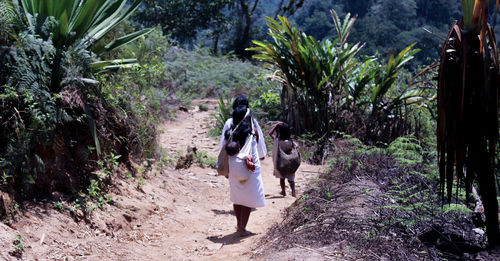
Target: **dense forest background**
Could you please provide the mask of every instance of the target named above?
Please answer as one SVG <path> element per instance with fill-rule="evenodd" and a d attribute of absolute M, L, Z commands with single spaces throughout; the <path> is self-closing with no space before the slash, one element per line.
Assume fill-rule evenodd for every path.
<path fill-rule="evenodd" d="M 334 8 L 341 18 L 348 14 L 357 15 L 358 19 L 351 33 L 350 42 L 361 42 L 366 44 L 361 53 L 365 55 L 379 54 L 385 57 L 391 52 L 396 52 L 415 42 L 417 48 L 422 50 L 411 63 L 413 66 L 433 63 L 438 59 L 440 49 L 452 22 L 461 18 L 460 0 L 410 0 L 406 1 L 390 0 L 319 0 L 285 1 L 281 0 L 233 1 L 229 0 L 207 1 L 187 1 L 173 0 L 171 1 L 145 1 L 145 5 L 135 18 L 136 23 L 142 26 L 161 24 L 164 32 L 186 46 L 206 46 L 223 53 L 233 52 L 238 55 L 246 57 L 251 55 L 243 50 L 251 45 L 251 39 L 265 39 L 267 35 L 266 16 L 273 17 L 283 15 L 288 17 L 292 24 L 307 34 L 314 36 L 317 40 L 332 39 L 337 36 L 329 11 Z"/>

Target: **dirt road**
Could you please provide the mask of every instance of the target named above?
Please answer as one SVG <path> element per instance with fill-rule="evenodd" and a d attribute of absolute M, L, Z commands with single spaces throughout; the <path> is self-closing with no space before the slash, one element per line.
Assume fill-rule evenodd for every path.
<path fill-rule="evenodd" d="M 272 176 L 272 158 L 266 158 L 262 163 L 262 175 L 265 189 L 267 206 L 252 212 L 247 229 L 256 234 L 248 237 L 239 237 L 235 232 L 236 221 L 232 213 L 232 204 L 229 199 L 229 186 L 226 178 L 215 175 L 215 170 L 195 166 L 179 171 L 170 168 L 153 170 L 149 173 L 145 183 L 134 179 L 125 179 L 117 181 L 117 187 L 113 193 L 113 204 L 94 211 L 90 223 L 82 221 L 77 222 L 65 212 L 57 211 L 52 202 L 31 203 L 23 207 L 22 214 L 12 228 L 0 224 L 1 248 L 9 251 L 2 251 L 0 258 L 7 260 L 16 260 L 7 253 L 14 249 L 14 237 L 20 233 L 23 237 L 24 248 L 22 259 L 31 260 L 218 260 L 245 260 L 250 259 L 260 239 L 275 222 L 280 222 L 281 211 L 296 200 L 290 196 L 282 197 L 279 193 L 279 181 Z M 159 129 L 161 133 L 159 138 L 160 146 L 166 150 L 168 155 L 174 155 L 180 151 L 185 152 L 189 145 L 212 156 L 217 157 L 218 140 L 208 137 L 208 132 L 213 123 L 213 116 L 217 103 L 213 100 L 199 100 L 193 102 L 192 111 L 179 113 L 176 120 L 162 123 Z M 303 164 L 297 174 L 298 197 L 305 189 L 308 182 L 316 177 L 321 167 Z M 209 111 L 199 111 L 199 103 L 208 106 Z"/>
<path fill-rule="evenodd" d="M 191 196 L 200 199 L 190 204 L 191 214 L 183 217 L 184 223 L 187 227 L 177 233 L 171 235 L 172 243 L 180 246 L 184 250 L 176 252 L 181 255 L 170 256 L 175 259 L 181 257 L 196 260 L 203 258 L 210 260 L 229 260 L 237 257 L 245 259 L 250 257 L 256 244 L 271 225 L 280 221 L 281 211 L 296 200 L 292 196 L 282 197 L 279 193 L 280 189 L 279 182 L 272 174 L 272 161 L 269 157 L 262 161 L 261 171 L 265 190 L 267 206 L 252 212 L 247 229 L 256 235 L 242 238 L 235 233 L 236 220 L 232 214 L 232 204 L 229 199 L 229 189 L 227 180 L 223 177 L 214 177 L 215 171 L 209 169 L 193 168 L 182 172 L 194 179 L 200 179 L 210 188 L 199 194 L 195 193 Z M 206 135 L 213 123 L 212 118 L 213 111 L 217 105 L 216 101 L 205 100 L 195 102 L 194 111 L 180 116 L 179 120 L 164 124 L 165 131 L 160 137 L 161 144 L 167 147 L 170 151 L 184 149 L 188 146 L 195 146 L 200 150 L 205 151 L 210 155 L 216 157 L 218 153 L 218 142 Z M 320 169 L 319 167 L 303 164 L 298 173 L 297 178 L 299 197 L 301 192 L 305 189 L 306 182 L 313 178 Z M 211 109 L 206 112 L 200 112 L 196 105 L 202 103 Z M 184 116 L 188 120 L 183 120 Z"/>

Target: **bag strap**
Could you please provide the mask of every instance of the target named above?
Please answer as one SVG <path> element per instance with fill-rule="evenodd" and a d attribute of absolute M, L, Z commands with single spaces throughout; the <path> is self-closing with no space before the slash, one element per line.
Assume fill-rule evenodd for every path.
<path fill-rule="evenodd" d="M 246 118 L 250 113 L 250 109 L 247 109 L 247 111 L 244 117 L 236 126 L 231 132 L 230 136 L 228 140 L 228 141 L 231 140 L 235 131 Z M 253 127 L 253 121 L 252 123 L 252 129 Z M 253 130 L 252 131 L 253 133 Z"/>

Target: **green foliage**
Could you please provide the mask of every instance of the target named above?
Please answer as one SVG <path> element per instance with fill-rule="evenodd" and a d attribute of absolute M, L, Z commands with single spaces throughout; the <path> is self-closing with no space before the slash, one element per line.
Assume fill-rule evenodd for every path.
<path fill-rule="evenodd" d="M 126 6 L 126 1 L 74 1 L 19 1 L 21 6 L 10 5 L 11 1 L 1 1 L 0 10 L 2 14 L 0 36 L 0 125 L 0 171 L 15 178 L 6 185 L 13 186 L 23 196 L 27 196 L 42 175 L 47 172 L 44 160 L 62 156 L 66 144 L 53 145 L 57 131 L 64 130 L 67 126 L 80 127 L 88 124 L 98 154 L 101 147 L 97 135 L 104 135 L 114 131 L 104 128 L 98 131 L 94 118 L 98 109 L 103 110 L 101 95 L 95 87 L 96 81 L 92 79 L 92 71 L 120 65 L 121 61 L 112 64 L 108 62 L 97 63 L 97 54 L 101 55 L 113 50 L 143 35 L 147 30 L 119 37 L 108 45 L 98 46 L 94 44 L 128 16 L 138 6 L 140 0 Z M 80 144 L 86 137 L 68 137 L 75 149 L 88 144 Z M 85 161 L 89 159 L 91 152 L 83 152 Z M 56 147 L 59 155 L 54 155 Z M 66 137 L 57 137 L 64 141 Z"/>
<path fill-rule="evenodd" d="M 398 162 L 403 165 L 414 165 L 423 162 L 423 158 L 422 153 L 423 149 L 416 138 L 412 136 L 408 136 L 406 137 L 399 137 L 388 146 L 386 150 L 390 154 L 395 157 Z"/>
<path fill-rule="evenodd" d="M 121 155 L 116 155 L 113 153 L 108 154 L 106 153 L 97 163 L 100 168 L 91 179 L 86 189 L 79 192 L 77 198 L 73 201 L 72 206 L 69 210 L 74 213 L 78 210 L 82 211 L 84 215 L 90 215 L 96 208 L 102 208 L 107 204 L 112 201 L 112 195 L 108 193 L 109 189 L 112 185 L 116 169 L 119 165 L 118 161 L 121 157 Z M 64 208 L 61 202 L 55 202 L 53 206 L 61 212 Z"/>
<path fill-rule="evenodd" d="M 391 54 L 386 65 L 382 66 L 376 57 L 367 57 L 363 62 L 354 56 L 362 49 L 362 44 L 348 44 L 347 39 L 354 24 L 355 19 L 348 14 L 342 23 L 336 12 L 332 10 L 332 16 L 338 36 L 333 42 L 328 40 L 319 42 L 290 25 L 289 21 L 284 17 L 279 17 L 279 22 L 268 17 L 269 34 L 274 41 L 254 41 L 255 47 L 247 49 L 258 53 L 253 57 L 264 61 L 277 72 L 268 77 L 281 83 L 284 87 L 281 92 L 282 106 L 287 113 L 286 118 L 296 133 L 301 134 L 308 131 L 317 132 L 327 132 L 335 130 L 361 133 L 360 128 L 366 128 L 361 137 L 370 140 L 390 140 L 394 136 L 401 135 L 404 129 L 394 129 L 394 126 L 404 124 L 405 115 L 428 101 L 422 97 L 424 92 L 404 82 L 406 75 L 399 77 L 404 65 L 411 60 L 418 50 L 412 50 L 412 44 L 395 56 Z"/>
<path fill-rule="evenodd" d="M 158 1 L 150 0 L 146 0 L 143 7 L 135 16 L 135 20 L 146 26 L 151 26 L 160 25 L 165 34 L 169 34 L 174 38 L 182 42 L 188 41 L 194 38 L 199 30 L 214 27 L 214 36 L 217 37 L 224 29 L 229 24 L 223 12 L 225 7 L 231 6 L 234 1 L 230 0 L 203 1 L 183 0 L 172 0 L 162 1 L 160 5 Z"/>
<path fill-rule="evenodd" d="M 470 214 L 474 212 L 466 206 L 461 204 L 448 204 L 444 206 L 442 210 L 444 213 L 453 212 L 458 212 L 466 214 Z"/>
<path fill-rule="evenodd" d="M 0 80 L 0 123 L 2 127 L 0 131 L 0 170 L 15 178 L 17 183 L 34 183 L 37 175 L 44 172 L 44 164 L 38 155 L 34 154 L 32 150 L 35 144 L 47 145 L 51 142 L 56 125 L 68 119 L 68 115 L 57 105 L 59 97 L 50 92 L 48 87 L 50 83 L 51 69 L 51 62 L 55 54 L 55 49 L 50 42 L 35 37 L 29 31 L 19 33 L 18 41 L 12 46 L 7 58 L 2 61 L 3 65 L 0 69 L 0 74 L 7 77 Z"/>
<path fill-rule="evenodd" d="M 61 203 L 63 202 L 58 201 L 53 203 L 54 208 L 58 210 L 58 211 L 62 211 L 64 208 L 63 204 Z"/>
<path fill-rule="evenodd" d="M 8 175 L 4 172 L 6 171 L 3 171 L 1 176 L 0 177 L 0 186 L 2 186 L 7 185 L 10 178 L 11 178 L 13 177 Z"/>
<path fill-rule="evenodd" d="M 209 109 L 206 105 L 202 104 L 199 104 L 198 107 L 200 111 L 205 112 L 209 110 Z"/>
<path fill-rule="evenodd" d="M 143 173 L 138 173 L 140 174 L 136 177 L 137 189 L 142 190 L 142 187 L 146 184 L 146 180 L 143 175 Z"/>
<path fill-rule="evenodd" d="M 439 211 L 438 202 L 438 196 L 433 192 L 432 187 L 425 183 L 421 184 L 405 184 L 402 179 L 392 180 L 391 185 L 392 189 L 387 191 L 384 195 L 391 202 L 381 207 L 381 208 L 394 213 L 391 219 L 386 221 L 389 225 L 394 224 L 399 224 L 404 226 L 410 228 L 419 223 L 430 221 Z"/>
<path fill-rule="evenodd" d="M 195 162 L 199 164 L 201 168 L 209 167 L 213 169 L 215 169 L 217 161 L 217 158 L 210 156 L 204 151 L 199 151 L 195 153 L 193 153 L 194 159 L 195 157 Z"/>
<path fill-rule="evenodd" d="M 110 54 L 112 55 L 125 56 L 136 56 L 141 64 L 130 69 L 121 71 L 115 74 L 100 74 L 98 79 L 100 82 L 99 91 L 108 105 L 116 109 L 117 113 L 127 118 L 127 124 L 131 125 L 135 133 L 137 134 L 136 147 L 132 149 L 143 158 L 153 158 L 157 153 L 157 123 L 163 118 L 172 118 L 175 116 L 174 111 L 170 110 L 169 105 L 178 101 L 174 98 L 170 96 L 175 92 L 170 84 L 171 78 L 171 74 L 166 70 L 166 66 L 163 62 L 164 57 L 170 50 L 172 42 L 157 29 L 155 29 L 146 37 L 138 39 L 135 44 L 131 44 Z M 128 28 L 125 26 L 117 28 L 119 34 Z"/>
<path fill-rule="evenodd" d="M 317 39 L 331 39 L 335 32 L 328 16 L 330 9 L 335 8 L 341 17 L 348 13 L 357 14 L 358 23 L 353 29 L 350 37 L 352 42 L 363 42 L 367 45 L 360 51 L 362 55 L 374 55 L 378 53 L 386 57 L 394 50 L 401 50 L 413 43 L 416 43 L 416 48 L 422 49 L 422 52 L 416 55 L 415 59 L 409 62 L 408 66 L 415 68 L 419 65 L 424 65 L 434 62 L 439 56 L 440 46 L 447 33 L 446 28 L 455 20 L 461 20 L 460 5 L 454 0 L 414 0 L 408 1 L 386 0 L 311 0 L 305 2 L 304 6 L 289 18 L 298 28 Z"/>
<path fill-rule="evenodd" d="M 356 63 L 353 58 L 360 48 L 358 44 L 336 49 L 335 48 L 339 40 L 318 42 L 312 37 L 300 32 L 297 28 L 291 26 L 288 20 L 284 17 L 279 16 L 279 22 L 268 17 L 269 35 L 273 38 L 273 42 L 263 41 L 253 41 L 256 46 L 247 50 L 258 52 L 254 58 L 268 62 L 278 69 L 277 73 L 273 75 L 273 80 L 277 80 L 285 86 L 282 93 L 288 112 L 288 119 L 299 135 L 307 131 L 326 131 L 328 121 L 325 117 L 327 116 L 328 100 L 326 96 L 334 90 L 326 83 L 330 81 L 336 84 L 345 72 L 349 71 Z"/>
<path fill-rule="evenodd" d="M 227 120 L 231 118 L 232 116 L 232 103 L 229 102 L 231 101 L 228 97 L 225 101 L 222 97 L 219 97 L 219 105 L 218 103 L 216 114 L 214 115 L 216 122 L 216 123 L 215 127 L 211 129 L 209 135 L 213 137 L 219 137 L 221 134 L 225 124 Z"/>
<path fill-rule="evenodd" d="M 138 8 L 143 0 L 135 0 L 127 6 L 127 0 L 111 1 L 113 0 L 87 1 L 77 0 L 56 2 L 47 0 L 39 1 L 21 0 L 22 6 L 28 22 L 30 26 L 36 28 L 42 24 L 48 19 L 55 19 L 57 22 L 53 28 L 50 36 L 56 49 L 64 50 L 74 45 L 84 49 L 88 49 L 129 16 Z M 149 30 L 142 30 L 119 38 L 108 44 L 103 48 L 92 50 L 98 55 L 109 52 L 126 44 L 149 32 Z M 109 66 L 121 66 L 131 61 L 101 62 L 93 62 L 93 69 L 103 69 Z"/>
<path fill-rule="evenodd" d="M 136 0 L 128 5 L 126 0 L 114 1 L 109 0 L 95 1 L 83 1 L 79 0 L 67 1 L 37 1 L 21 0 L 20 2 L 29 28 L 33 37 L 38 37 L 45 40 L 50 39 L 50 43 L 55 52 L 48 62 L 50 66 L 49 83 L 49 93 L 59 93 L 65 85 L 75 82 L 79 83 L 80 87 L 90 87 L 85 84 L 96 82 L 85 77 L 91 77 L 90 72 L 95 71 L 129 67 L 135 63 L 135 59 L 124 59 L 109 61 L 98 61 L 96 57 L 120 47 L 151 31 L 144 30 L 126 35 L 117 39 L 101 48 L 93 45 L 130 15 L 140 4 L 142 0 Z M 73 75 L 67 75 L 62 61 L 71 56 L 71 52 L 75 52 L 80 56 L 87 56 L 89 62 L 75 67 L 80 73 Z M 101 153 L 96 127 L 90 107 L 86 102 L 88 97 L 84 97 L 84 110 L 97 150 L 97 154 Z M 64 82 L 66 76 L 71 76 L 71 82 Z M 93 47 L 92 52 L 88 51 Z"/>
<path fill-rule="evenodd" d="M 474 8 L 474 7 L 476 0 L 462 0 L 462 11 L 464 23 L 464 25 L 468 30 L 472 29 L 472 19 Z"/>
<path fill-rule="evenodd" d="M 14 246 L 14 250 L 20 253 L 22 253 L 24 250 L 26 246 L 24 242 L 24 236 L 22 234 L 18 234 L 12 242 Z"/>
<path fill-rule="evenodd" d="M 254 116 L 262 121 L 274 121 L 279 120 L 284 117 L 281 108 L 281 98 L 280 93 L 281 89 L 278 85 L 274 85 L 267 89 L 263 89 L 268 86 L 257 86 L 251 90 L 249 94 L 250 106 L 253 110 Z"/>
<path fill-rule="evenodd" d="M 11 1 L 3 0 L 0 3 L 0 45 L 9 40 L 12 36 L 12 32 L 15 31 L 13 27 L 17 27 L 21 20 L 19 13 L 15 9 Z"/>
<path fill-rule="evenodd" d="M 173 88 L 178 96 L 185 95 L 193 97 L 212 97 L 222 95 L 234 96 L 236 93 L 245 92 L 257 86 L 266 86 L 270 88 L 276 84 L 260 77 L 263 74 L 268 74 L 270 72 L 249 62 L 242 61 L 232 57 L 218 56 L 212 55 L 208 49 L 198 49 L 191 51 L 179 48 L 172 48 L 165 53 L 165 57 L 163 61 L 165 65 L 165 69 L 170 75 L 171 84 Z"/>
<path fill-rule="evenodd" d="M 85 206 L 85 212 L 90 213 L 96 208 L 94 207 L 101 208 L 106 204 L 112 200 L 111 194 L 107 194 L 112 183 L 114 176 L 114 172 L 117 168 L 119 164 L 118 160 L 120 159 L 121 155 L 116 155 L 113 153 L 105 154 L 104 157 L 97 162 L 100 168 L 100 169 L 96 174 L 96 178 L 91 180 L 89 185 L 87 188 L 83 201 Z"/>

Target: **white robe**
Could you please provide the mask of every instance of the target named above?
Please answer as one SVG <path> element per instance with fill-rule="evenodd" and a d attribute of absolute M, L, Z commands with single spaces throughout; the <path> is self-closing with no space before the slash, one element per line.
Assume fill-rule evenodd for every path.
<path fill-rule="evenodd" d="M 241 205 L 252 208 L 263 207 L 265 206 L 265 197 L 262 179 L 260 172 L 261 167 L 259 159 L 266 156 L 267 152 L 262 131 L 256 120 L 254 120 L 254 125 L 257 130 L 257 133 L 259 137 L 259 142 L 255 139 L 252 140 L 251 153 L 254 159 L 254 162 L 256 166 L 256 170 L 250 174 L 249 178 L 245 183 L 241 183 L 231 175 L 231 169 L 239 169 L 231 165 L 235 163 L 234 157 L 229 157 L 229 173 L 230 195 L 230 199 L 234 204 Z M 219 148 L 221 150 L 226 141 L 224 133 L 231 127 L 233 121 L 232 118 L 226 121 L 220 140 Z"/>

